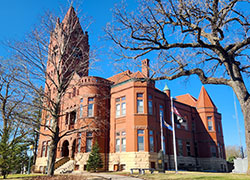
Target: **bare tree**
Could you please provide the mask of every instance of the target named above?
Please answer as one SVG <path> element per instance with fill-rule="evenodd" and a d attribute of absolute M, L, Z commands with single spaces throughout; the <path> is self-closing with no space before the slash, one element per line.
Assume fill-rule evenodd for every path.
<path fill-rule="evenodd" d="M 26 99 L 26 95 L 21 91 L 19 86 L 15 79 L 19 74 L 20 71 L 18 69 L 11 67 L 7 67 L 9 68 L 4 67 L 4 62 L 6 65 L 6 59 L 5 62 L 1 60 L 0 83 L 0 124 L 1 122 L 0 131 L 0 169 L 1 173 L 5 179 L 10 172 L 14 170 L 18 170 L 19 166 L 26 160 L 27 160 L 26 153 L 29 143 L 25 141 L 30 131 L 24 126 L 26 125 L 20 122 L 20 118 L 25 112 L 25 108 L 23 105 Z"/>
<path fill-rule="evenodd" d="M 89 66 L 94 60 L 93 56 L 89 53 L 88 36 L 87 32 L 83 31 L 76 13 L 73 7 L 71 6 L 68 11 L 62 22 L 49 13 L 46 14 L 45 18 L 42 18 L 41 24 L 28 35 L 24 41 L 14 42 L 8 44 L 15 52 L 15 58 L 16 62 L 21 62 L 17 65 L 22 68 L 26 75 L 18 81 L 26 88 L 26 92 L 30 95 L 34 95 L 34 93 L 43 101 L 42 105 L 36 107 L 42 110 L 43 117 L 39 125 L 48 129 L 51 132 L 42 134 L 51 138 L 48 165 L 48 175 L 54 175 L 54 168 L 55 164 L 57 147 L 59 140 L 65 136 L 85 131 L 94 123 L 89 122 L 84 126 L 66 131 L 59 130 L 59 119 L 66 114 L 62 110 L 63 101 L 69 96 L 69 89 L 73 89 L 77 85 L 71 82 L 78 82 L 78 77 L 88 76 Z M 45 115 L 52 119 L 50 125 L 46 124 L 46 120 Z M 40 92 L 40 86 L 45 84 L 44 91 Z M 35 120 L 29 119 L 31 124 L 33 124 Z M 86 29 L 89 24 L 90 23 L 86 23 Z"/>
<path fill-rule="evenodd" d="M 119 47 L 120 51 L 116 50 L 116 54 L 120 55 L 120 59 L 137 59 L 146 55 L 153 55 L 159 58 L 152 62 L 157 65 L 151 68 L 152 74 L 150 79 L 157 80 L 172 80 L 184 76 L 197 75 L 203 84 L 220 84 L 230 86 L 235 93 L 240 103 L 245 122 L 245 129 L 248 157 L 250 157 L 250 102 L 249 90 L 247 89 L 250 72 L 250 65 L 249 46 L 250 42 L 249 31 L 250 26 L 249 21 L 250 12 L 248 8 L 250 4 L 249 0 L 203 0 L 199 1 L 193 0 L 170 0 L 166 1 L 162 0 L 141 0 L 136 10 L 129 12 L 124 4 L 114 9 L 114 22 L 107 25 L 106 31 L 109 38 Z M 250 158 L 249 159 L 249 168 L 250 166 Z"/>

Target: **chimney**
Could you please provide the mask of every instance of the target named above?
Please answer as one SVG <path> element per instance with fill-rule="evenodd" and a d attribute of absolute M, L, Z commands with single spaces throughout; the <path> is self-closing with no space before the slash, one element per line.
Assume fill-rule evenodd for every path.
<path fill-rule="evenodd" d="M 145 77 L 146 78 L 150 77 L 149 76 L 149 59 L 146 59 L 142 60 L 142 70 L 141 68 L 142 73 Z"/>

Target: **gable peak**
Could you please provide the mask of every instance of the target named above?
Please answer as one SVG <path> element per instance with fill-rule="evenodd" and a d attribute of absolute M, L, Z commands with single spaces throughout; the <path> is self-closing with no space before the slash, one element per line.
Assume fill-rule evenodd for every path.
<path fill-rule="evenodd" d="M 213 102 L 209 95 L 204 86 L 202 86 L 199 96 L 198 100 L 197 101 L 196 107 L 199 108 L 216 108 L 216 107 Z"/>

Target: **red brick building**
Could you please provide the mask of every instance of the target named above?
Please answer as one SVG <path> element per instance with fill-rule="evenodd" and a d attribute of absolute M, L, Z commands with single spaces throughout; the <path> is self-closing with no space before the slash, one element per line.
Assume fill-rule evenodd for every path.
<path fill-rule="evenodd" d="M 156 88 L 154 81 L 145 81 L 149 76 L 149 59 L 142 60 L 142 70 L 137 72 L 126 71 L 106 79 L 99 77 L 88 76 L 88 70 L 81 71 L 89 66 L 88 57 L 89 46 L 87 33 L 83 33 L 73 8 L 71 6 L 62 23 L 58 22 L 54 33 L 57 33 L 67 26 L 69 19 L 75 20 L 77 25 L 76 35 L 85 37 L 75 44 L 74 40 L 71 46 L 77 46 L 85 56 L 83 55 L 76 64 L 84 60 L 84 67 L 76 69 L 79 65 L 73 66 L 67 73 L 74 73 L 74 78 L 70 81 L 70 85 L 62 101 L 61 111 L 64 115 L 60 117 L 59 122 L 60 133 L 84 127 L 84 131 L 77 133 L 73 133 L 62 138 L 59 142 L 56 154 L 58 163 L 56 167 L 61 165 L 76 170 L 85 170 L 88 157 L 93 143 L 97 141 L 100 146 L 100 151 L 103 157 L 104 165 L 104 170 L 124 170 L 129 171 L 130 168 L 157 168 L 157 155 L 161 148 L 160 116 L 169 124 L 171 124 L 171 104 L 170 100 L 171 92 L 166 86 L 163 91 Z M 198 99 L 188 94 L 177 96 L 174 101 L 174 105 L 185 120 L 182 124 L 175 124 L 176 130 L 176 140 L 179 169 L 188 170 L 199 170 L 222 171 L 226 170 L 225 152 L 222 127 L 221 122 L 221 116 L 204 87 L 202 87 Z M 172 131 L 164 128 L 163 136 L 164 134 L 165 169 L 174 169 L 173 152 L 173 144 Z M 38 157 L 36 163 L 36 169 L 42 171 L 47 164 L 49 137 L 40 134 L 38 153 Z M 44 111 L 42 117 L 42 121 L 45 125 L 49 125 L 50 116 Z M 51 48 L 61 45 L 51 38 Z M 47 127 L 41 127 L 41 134 L 49 133 Z M 47 63 L 47 73 L 53 72 L 53 69 Z M 52 55 L 49 52 L 49 59 Z M 48 92 L 47 88 L 44 92 Z"/>

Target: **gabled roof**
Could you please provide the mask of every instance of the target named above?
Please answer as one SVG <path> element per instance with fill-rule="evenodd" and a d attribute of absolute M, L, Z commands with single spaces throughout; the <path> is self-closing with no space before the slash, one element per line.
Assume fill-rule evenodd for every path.
<path fill-rule="evenodd" d="M 137 79 L 141 78 L 145 78 L 145 76 L 139 71 L 138 71 L 134 73 L 130 72 L 132 71 L 127 70 L 123 72 L 115 75 L 107 79 L 113 82 L 115 83 L 113 84 L 117 84 L 125 81 L 131 79 L 136 78 L 134 79 L 139 78 Z"/>
<path fill-rule="evenodd" d="M 181 102 L 181 103 L 189 105 L 193 107 L 196 107 L 197 101 L 198 100 L 189 94 L 183 94 L 185 95 L 176 96 L 176 101 Z"/>
<path fill-rule="evenodd" d="M 202 86 L 199 97 L 197 101 L 196 107 L 199 108 L 216 108 L 216 107 L 211 99 L 209 95 L 204 87 L 205 86 Z"/>
<path fill-rule="evenodd" d="M 127 80 L 130 79 L 132 72 L 131 72 L 128 70 L 125 71 L 120 73 L 108 78 L 107 79 L 115 83 L 116 84 Z"/>

